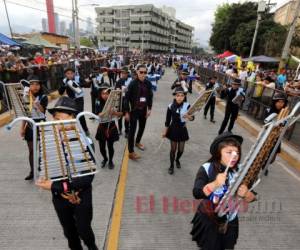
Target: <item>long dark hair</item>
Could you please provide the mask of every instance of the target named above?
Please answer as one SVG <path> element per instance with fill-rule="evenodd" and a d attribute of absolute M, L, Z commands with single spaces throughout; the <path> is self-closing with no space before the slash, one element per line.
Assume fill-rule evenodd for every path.
<path fill-rule="evenodd" d="M 221 166 L 221 150 L 227 146 L 233 146 L 238 148 L 239 154 L 239 158 L 237 163 L 236 166 L 239 164 L 241 157 L 241 145 L 236 139 L 232 138 L 229 138 L 219 143 L 217 149 L 208 161 L 212 163 L 214 167 L 215 172 L 218 173 L 223 172 Z"/>

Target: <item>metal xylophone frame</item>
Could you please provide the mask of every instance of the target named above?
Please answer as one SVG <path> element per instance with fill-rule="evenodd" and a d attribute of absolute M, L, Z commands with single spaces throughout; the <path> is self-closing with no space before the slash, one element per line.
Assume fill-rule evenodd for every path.
<path fill-rule="evenodd" d="M 237 191 L 239 187 L 242 183 L 244 178 L 247 174 L 251 167 L 253 162 L 264 145 L 266 140 L 274 128 L 283 125 L 284 127 L 280 133 L 276 143 L 272 150 L 264 167 L 267 168 L 277 151 L 278 146 L 279 146 L 284 135 L 288 128 L 296 122 L 300 118 L 300 114 L 296 114 L 300 106 L 300 102 L 298 102 L 293 109 L 289 115 L 278 120 L 274 121 L 277 115 L 271 114 L 268 119 L 268 123 L 264 125 L 258 136 L 256 141 L 251 148 L 249 152 L 241 165 L 244 166 L 237 174 L 236 178 L 214 211 L 218 214 L 219 218 L 223 216 L 227 213 L 225 209 L 231 201 L 232 198 L 235 197 Z M 263 172 L 261 169 L 258 178 L 250 188 L 251 192 L 259 183 Z M 235 211 L 239 210 L 240 198 L 235 206 Z"/>
<path fill-rule="evenodd" d="M 8 93 L 7 87 L 14 86 L 18 86 L 18 85 L 22 87 L 24 90 L 24 87 L 21 82 L 21 81 L 17 83 L 5 83 L 1 81 L 0 82 L 0 83 L 2 86 L 4 90 L 5 98 L 6 103 L 10 114 L 12 114 L 12 111 L 16 114 L 14 115 L 17 116 L 17 114 L 15 110 L 12 110 L 13 108 L 14 104 L 9 94 Z M 23 110 L 22 112 L 24 113 Z"/>
<path fill-rule="evenodd" d="M 100 121 L 99 117 L 89 112 L 82 112 L 77 115 L 76 119 L 68 120 L 50 121 L 46 122 L 42 122 L 36 123 L 33 119 L 26 117 L 19 117 L 13 120 L 6 128 L 10 131 L 14 125 L 20 121 L 24 121 L 30 123 L 32 127 L 33 132 L 33 136 L 34 166 L 34 180 L 36 181 L 38 178 L 38 172 L 39 162 L 38 164 L 39 158 L 38 147 L 39 145 L 37 133 L 38 133 L 38 127 L 42 126 L 61 125 L 65 125 L 74 124 L 79 128 L 79 132 L 81 132 L 81 134 L 85 135 L 85 133 L 83 129 L 79 120 L 81 117 L 86 115 L 89 116 L 93 117 L 97 120 Z M 96 174 L 98 171 L 97 167 L 99 167 L 99 160 L 96 156 L 94 150 L 89 142 L 87 137 L 83 135 L 83 139 L 90 152 L 91 155 L 95 161 L 95 165 L 96 167 L 95 171 L 92 171 L 88 173 L 84 173 L 79 175 L 80 176 L 75 176 L 74 178 L 85 176 L 89 175 Z M 57 181 L 69 178 L 73 179 L 73 176 L 71 176 L 70 166 L 66 166 L 68 176 L 63 178 L 58 178 L 52 181 Z M 42 147 L 39 151 L 42 150 Z"/>

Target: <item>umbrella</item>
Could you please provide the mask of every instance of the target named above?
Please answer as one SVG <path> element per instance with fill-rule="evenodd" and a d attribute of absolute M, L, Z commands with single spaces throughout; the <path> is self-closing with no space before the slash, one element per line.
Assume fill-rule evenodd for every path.
<path fill-rule="evenodd" d="M 232 55 L 228 57 L 225 57 L 225 61 L 226 60 L 230 63 L 232 63 L 236 61 L 237 55 Z"/>

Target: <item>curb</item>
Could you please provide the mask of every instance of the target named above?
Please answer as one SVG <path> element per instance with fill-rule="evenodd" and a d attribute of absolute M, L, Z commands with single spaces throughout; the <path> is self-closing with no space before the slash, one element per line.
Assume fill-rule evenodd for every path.
<path fill-rule="evenodd" d="M 290 165 L 294 168 L 300 171 L 300 165 L 299 152 L 298 152 L 292 147 L 285 142 L 283 142 L 282 145 L 280 156 L 283 159 Z M 238 119 L 237 117 L 237 122 L 241 127 L 245 129 L 252 135 L 256 137 L 258 136 L 261 127 L 257 124 L 249 119 L 243 115 L 239 114 Z M 223 111 L 225 110 L 225 103 L 220 100 L 217 100 L 216 104 L 217 108 L 218 108 Z"/>

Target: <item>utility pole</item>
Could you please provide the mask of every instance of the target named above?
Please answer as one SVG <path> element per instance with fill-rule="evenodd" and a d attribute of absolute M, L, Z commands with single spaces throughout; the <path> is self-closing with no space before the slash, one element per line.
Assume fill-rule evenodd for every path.
<path fill-rule="evenodd" d="M 296 7 L 296 8 L 293 20 L 290 27 L 285 43 L 282 53 L 280 62 L 279 66 L 279 70 L 285 67 L 285 65 L 287 61 L 291 44 L 292 40 L 295 30 L 296 25 L 299 17 L 300 7 L 300 0 L 298 0 Z"/>
<path fill-rule="evenodd" d="M 249 57 L 252 57 L 253 55 L 254 50 L 257 36 L 260 23 L 260 22 L 262 19 L 262 13 L 264 13 L 266 9 L 266 2 L 264 1 L 260 1 L 258 4 L 258 8 L 257 12 L 258 14 L 257 19 L 256 26 L 252 42 L 250 53 Z"/>
<path fill-rule="evenodd" d="M 5 8 L 7 18 L 8 24 L 10 31 L 11 38 L 13 38 L 13 35 L 10 21 L 7 8 L 6 2 L 7 1 L 3 0 Z"/>
<path fill-rule="evenodd" d="M 76 44 L 77 49 L 80 49 L 80 41 L 79 26 L 78 5 L 78 4 L 77 0 L 72 0 L 73 13 L 72 18 L 73 18 L 74 34 L 75 46 Z M 74 25 L 75 23 L 75 27 Z"/>

